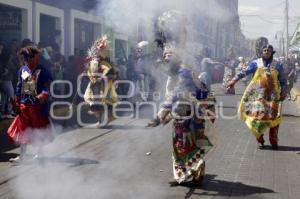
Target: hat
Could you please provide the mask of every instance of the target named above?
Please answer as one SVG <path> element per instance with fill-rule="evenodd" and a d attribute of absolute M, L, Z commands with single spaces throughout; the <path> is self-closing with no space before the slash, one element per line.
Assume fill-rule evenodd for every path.
<path fill-rule="evenodd" d="M 272 50 L 272 54 L 275 54 L 277 52 L 275 51 L 274 50 L 274 49 L 272 45 L 268 44 L 266 45 L 264 45 L 261 49 L 263 52 L 263 49 L 268 49 Z"/>

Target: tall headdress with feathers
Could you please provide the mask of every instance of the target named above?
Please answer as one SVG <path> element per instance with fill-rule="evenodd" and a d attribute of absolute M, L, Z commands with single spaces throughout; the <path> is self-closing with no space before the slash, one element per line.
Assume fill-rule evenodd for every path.
<path fill-rule="evenodd" d="M 104 37 L 99 38 L 96 40 L 88 51 L 88 57 L 89 59 L 93 59 L 106 58 L 110 56 L 109 40 L 108 39 L 106 35 L 102 36 Z"/>
<path fill-rule="evenodd" d="M 163 48 L 167 45 L 173 45 L 177 47 L 184 47 L 186 41 L 187 31 L 186 26 L 187 20 L 186 16 L 179 11 L 175 10 L 171 10 L 171 11 L 164 12 L 157 20 L 155 26 L 155 42 L 156 40 L 158 46 L 162 48 Z"/>

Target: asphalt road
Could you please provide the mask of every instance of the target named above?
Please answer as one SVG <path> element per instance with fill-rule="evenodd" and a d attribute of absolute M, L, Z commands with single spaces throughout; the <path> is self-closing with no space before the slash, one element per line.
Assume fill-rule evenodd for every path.
<path fill-rule="evenodd" d="M 274 151 L 269 148 L 262 150 L 257 149 L 255 139 L 249 132 L 244 123 L 236 118 L 236 107 L 244 87 L 239 84 L 236 96 L 226 96 L 222 94 L 222 90 L 216 84 L 215 89 L 218 102 L 218 119 L 213 130 L 215 148 L 206 156 L 207 166 L 206 175 L 203 184 L 199 186 L 184 185 L 180 186 L 171 186 L 172 179 L 171 140 L 170 125 L 153 128 L 145 128 L 148 121 L 146 117 L 141 119 L 135 118 L 119 119 L 100 129 L 92 125 L 84 128 L 76 128 L 67 121 L 58 122 L 56 126 L 59 133 L 54 142 L 48 145 L 42 162 L 31 162 L 20 165 L 13 165 L 6 161 L 18 153 L 18 148 L 1 153 L 0 164 L 0 198 L 49 199 L 71 198 L 75 199 L 88 198 L 145 198 L 149 199 L 180 198 L 199 198 L 203 199 L 214 198 L 268 198 L 297 199 L 300 193 L 300 128 L 298 107 L 292 102 L 285 103 L 283 110 L 284 120 L 280 128 L 279 151 Z M 34 148 L 30 148 L 30 152 L 34 153 Z"/>

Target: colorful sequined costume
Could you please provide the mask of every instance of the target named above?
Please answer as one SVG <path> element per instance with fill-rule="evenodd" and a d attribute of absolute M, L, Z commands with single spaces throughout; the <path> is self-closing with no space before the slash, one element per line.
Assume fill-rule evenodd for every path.
<path fill-rule="evenodd" d="M 286 80 L 284 76 L 283 68 L 281 64 L 274 61 L 264 61 L 261 57 L 260 59 L 254 60 L 246 69 L 242 71 L 233 79 L 237 81 L 245 76 L 250 74 L 254 74 L 253 78 L 247 87 L 241 100 L 239 109 L 239 113 L 241 118 L 247 125 L 251 131 L 255 136 L 259 142 L 263 142 L 262 137 L 265 131 L 270 127 L 270 141 L 272 145 L 277 145 L 278 138 L 277 137 L 278 129 L 282 119 L 281 114 L 281 94 L 286 88 Z"/>
<path fill-rule="evenodd" d="M 172 129 L 173 139 L 173 169 L 174 179 L 179 183 L 190 181 L 201 182 L 202 179 L 205 173 L 205 166 L 204 157 L 212 146 L 213 146 L 206 134 L 205 125 L 208 116 L 213 116 L 209 118 L 212 119 L 214 116 L 214 100 L 209 101 L 208 94 L 208 89 L 206 89 L 205 85 L 200 82 L 196 83 L 197 81 L 192 78 L 191 72 L 187 69 L 181 68 L 178 72 L 179 79 L 180 79 L 175 89 L 174 95 L 171 103 L 168 108 L 165 104 L 165 109 L 169 108 L 169 110 L 173 109 L 172 123 L 173 131 Z M 206 111 L 210 109 L 212 115 L 208 115 Z"/>

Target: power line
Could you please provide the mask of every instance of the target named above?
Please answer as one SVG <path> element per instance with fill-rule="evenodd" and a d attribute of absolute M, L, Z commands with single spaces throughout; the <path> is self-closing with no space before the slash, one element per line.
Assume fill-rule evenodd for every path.
<path fill-rule="evenodd" d="M 240 17 L 256 17 L 265 22 L 272 24 L 283 24 L 283 22 L 277 22 L 271 21 L 262 17 L 261 15 L 240 15 Z"/>

